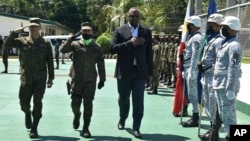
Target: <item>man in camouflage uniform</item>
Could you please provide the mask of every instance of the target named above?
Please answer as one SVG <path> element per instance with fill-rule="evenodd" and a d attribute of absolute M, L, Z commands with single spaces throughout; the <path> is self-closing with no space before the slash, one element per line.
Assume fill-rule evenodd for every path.
<path fill-rule="evenodd" d="M 59 69 L 59 53 L 60 55 L 59 50 L 60 44 L 59 39 L 56 39 L 55 42 L 55 49 L 54 50 L 56 62 L 56 68 L 54 69 Z"/>
<path fill-rule="evenodd" d="M 72 94 L 71 98 L 72 98 L 71 104 L 72 112 L 74 113 L 73 126 L 74 130 L 79 128 L 81 114 L 80 109 L 81 104 L 83 101 L 84 110 L 83 117 L 84 123 L 82 131 L 82 136 L 86 138 L 90 138 L 91 136 L 89 129 L 93 108 L 93 101 L 95 93 L 96 87 L 97 74 L 96 65 L 98 70 L 99 77 L 100 79 L 98 85 L 98 89 L 101 89 L 104 85 L 106 78 L 105 68 L 104 57 L 102 49 L 93 39 L 93 29 L 91 23 L 83 23 L 81 26 L 81 31 L 77 33 L 70 38 L 65 41 L 60 51 L 63 53 L 73 52 L 73 63 L 70 70 L 72 79 Z M 74 41 L 81 34 L 84 40 Z"/>
<path fill-rule="evenodd" d="M 34 138 L 38 137 L 37 127 L 40 119 L 42 116 L 42 99 L 44 95 L 46 86 L 47 74 L 48 71 L 48 77 L 47 86 L 48 88 L 52 87 L 54 77 L 54 73 L 53 58 L 52 49 L 48 41 L 45 41 L 40 35 L 39 31 L 41 30 L 40 19 L 38 18 L 30 18 L 30 24 L 28 25 L 30 33 L 30 36 L 26 37 L 22 37 L 16 38 L 18 35 L 25 27 L 21 27 L 11 32 L 10 36 L 6 40 L 4 44 L 4 50 L 8 50 L 5 47 L 18 47 L 21 55 L 18 57 L 20 58 L 21 84 L 19 92 L 19 96 L 21 109 L 25 114 L 25 120 L 26 128 L 31 129 L 30 134 L 29 133 L 30 138 Z M 33 109 L 32 113 L 33 119 L 33 123 L 32 120 L 30 107 L 30 102 L 33 95 Z"/>
<path fill-rule="evenodd" d="M 167 39 L 167 42 L 165 44 L 165 52 L 164 57 L 166 60 L 166 64 L 165 62 L 166 67 L 164 80 L 164 84 L 168 86 L 171 85 L 171 81 L 172 77 L 171 73 L 169 55 L 170 55 L 170 51 L 173 45 L 172 38 L 171 40 L 172 35 L 168 34 L 167 35 L 165 38 Z"/>
<path fill-rule="evenodd" d="M 171 81 L 173 75 L 174 77 L 174 72 L 176 69 L 176 65 L 175 67 L 176 63 L 175 65 L 176 60 L 175 55 L 175 36 L 173 35 L 172 34 L 170 40 L 171 40 L 169 44 L 169 53 L 168 57 L 169 67 L 169 75 L 170 79 L 169 77 L 168 84 L 166 85 L 171 86 L 172 82 Z"/>
<path fill-rule="evenodd" d="M 185 43 L 185 48 L 183 54 L 183 59 L 184 75 L 187 88 L 188 98 L 193 108 L 192 110 L 193 114 L 191 118 L 187 121 L 182 123 L 183 127 L 198 127 L 199 121 L 198 99 L 197 84 L 197 80 L 198 70 L 197 65 L 199 60 L 200 52 L 202 44 L 202 36 L 199 30 L 201 26 L 201 19 L 197 16 L 192 16 L 187 19 L 187 21 L 188 37 L 186 42 Z"/>
<path fill-rule="evenodd" d="M 159 78 L 160 82 L 162 82 L 164 78 L 164 72 L 166 68 L 166 66 L 164 66 L 165 62 L 164 64 L 165 61 L 163 57 L 164 56 L 165 46 L 166 39 L 165 38 L 165 33 L 164 32 L 160 32 L 159 35 L 160 41 L 159 46 L 160 44 L 160 77 Z"/>
<path fill-rule="evenodd" d="M 220 127 L 220 123 L 219 122 L 217 126 L 215 120 L 216 111 L 217 111 L 216 99 L 213 88 L 212 89 L 213 69 L 216 58 L 216 54 L 220 46 L 223 39 L 223 38 L 220 34 L 220 24 L 223 20 L 224 19 L 223 15 L 219 14 L 215 13 L 217 14 L 212 14 L 208 17 L 207 26 L 207 36 L 208 34 L 207 42 L 204 48 L 201 60 L 198 66 L 198 68 L 201 74 L 202 74 L 201 81 L 202 86 L 203 90 L 202 89 L 203 95 L 202 104 L 204 105 L 208 118 L 210 119 L 211 127 L 206 133 L 199 137 L 203 140 L 209 140 L 209 139 L 211 135 L 211 131 L 213 126 L 216 126 Z"/>
<path fill-rule="evenodd" d="M 159 79 L 158 79 L 159 77 L 158 72 L 159 74 L 160 61 L 161 57 L 160 59 L 160 49 L 159 42 L 160 38 L 159 40 L 159 35 L 157 34 L 153 34 L 152 39 L 153 37 L 153 49 L 152 47 L 153 51 L 153 81 L 152 79 L 153 90 L 148 92 L 148 94 L 158 94 L 158 91 L 157 91 L 159 83 Z"/>
<path fill-rule="evenodd" d="M 226 16 L 224 21 L 221 24 L 221 33 L 225 38 L 222 42 L 221 46 L 218 50 L 214 69 L 214 74 L 212 82 L 212 85 L 216 95 L 220 116 L 223 122 L 226 133 L 226 139 L 229 140 L 230 132 L 230 125 L 237 125 L 236 112 L 236 96 L 239 91 L 240 87 L 240 83 L 239 79 L 241 76 L 242 71 L 241 70 L 242 48 L 236 37 L 237 33 L 241 30 L 241 23 L 238 17 L 230 16 Z M 213 128 L 212 136 L 218 134 L 218 130 Z"/>
<path fill-rule="evenodd" d="M 173 49 L 172 47 L 170 56 L 171 60 L 171 67 L 172 75 L 174 76 L 174 80 L 172 85 L 168 87 L 170 88 L 174 88 L 176 87 L 177 73 L 177 56 L 178 48 L 180 43 L 179 41 L 179 37 L 175 37 L 174 40 Z"/>

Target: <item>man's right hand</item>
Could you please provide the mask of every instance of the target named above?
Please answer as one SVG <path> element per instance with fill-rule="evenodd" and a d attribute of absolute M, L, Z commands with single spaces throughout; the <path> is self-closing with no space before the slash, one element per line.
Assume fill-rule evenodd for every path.
<path fill-rule="evenodd" d="M 80 30 L 80 31 L 71 36 L 71 40 L 75 40 L 76 38 L 82 34 L 82 30 Z"/>
<path fill-rule="evenodd" d="M 144 44 L 145 40 L 143 37 L 136 37 L 138 38 L 133 37 L 131 40 L 134 46 L 135 46 L 139 45 Z"/>
<path fill-rule="evenodd" d="M 27 26 L 21 27 L 20 27 L 13 31 L 16 33 L 18 33 L 24 30 L 24 28 L 28 27 Z"/>

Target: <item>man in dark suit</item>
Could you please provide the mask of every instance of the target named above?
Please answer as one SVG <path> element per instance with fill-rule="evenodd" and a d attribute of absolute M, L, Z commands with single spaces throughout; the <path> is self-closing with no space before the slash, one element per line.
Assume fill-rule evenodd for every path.
<path fill-rule="evenodd" d="M 139 24 L 140 14 L 139 10 L 134 7 L 129 9 L 128 17 L 129 21 L 128 24 L 123 25 L 116 29 L 114 36 L 112 40 L 110 51 L 113 54 L 117 54 L 117 60 L 115 72 L 115 76 L 117 79 L 119 97 L 118 101 L 120 113 L 120 119 L 118 123 L 118 129 L 123 130 L 125 125 L 125 121 L 128 117 L 130 105 L 130 95 L 132 90 L 133 119 L 133 126 L 134 136 L 137 138 L 141 138 L 140 128 L 143 115 L 144 105 L 144 96 L 145 84 L 147 80 L 152 81 L 153 68 L 152 45 L 151 31 Z"/>

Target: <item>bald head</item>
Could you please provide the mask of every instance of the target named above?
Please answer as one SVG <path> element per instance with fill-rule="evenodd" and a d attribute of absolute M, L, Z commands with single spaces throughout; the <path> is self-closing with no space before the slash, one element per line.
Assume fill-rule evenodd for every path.
<path fill-rule="evenodd" d="M 129 22 L 133 27 L 137 27 L 139 23 L 140 18 L 140 14 L 139 10 L 135 7 L 133 7 L 129 9 L 128 18 L 129 18 Z"/>

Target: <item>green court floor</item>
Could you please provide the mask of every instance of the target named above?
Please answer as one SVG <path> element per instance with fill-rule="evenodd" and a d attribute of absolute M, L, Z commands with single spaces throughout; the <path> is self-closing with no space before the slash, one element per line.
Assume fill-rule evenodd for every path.
<path fill-rule="evenodd" d="M 43 101 L 43 116 L 39 125 L 38 130 L 40 137 L 33 140 L 42 141 L 77 141 L 81 140 L 96 141 L 133 141 L 140 140 L 134 138 L 132 134 L 132 116 L 131 112 L 126 122 L 126 126 L 125 130 L 117 130 L 117 123 L 119 118 L 118 111 L 116 79 L 113 77 L 115 62 L 114 60 L 106 60 L 107 80 L 103 89 L 96 91 L 92 121 L 90 126 L 90 130 L 92 134 L 92 138 L 88 139 L 82 138 L 80 135 L 81 128 L 74 130 L 72 126 L 73 115 L 70 106 L 71 99 L 67 93 L 65 83 L 68 78 L 68 70 L 71 64 L 71 61 L 66 61 L 66 64 L 60 64 L 60 69 L 55 71 L 55 78 L 53 88 L 47 89 Z M 198 128 L 183 128 L 180 124 L 180 118 L 177 118 L 172 115 L 173 95 L 173 90 L 161 85 L 158 95 L 147 95 L 145 92 L 145 109 L 141 129 L 143 136 L 141 140 L 150 141 L 199 141 L 198 134 Z M 18 97 L 19 83 L 19 63 L 16 59 L 9 60 L 9 74 L 0 74 L 0 141 L 29 141 L 28 131 L 25 127 L 24 122 L 24 115 L 20 109 Z M 249 116 L 238 111 L 237 112 L 239 124 L 250 124 Z M 209 127 L 209 121 L 205 118 L 205 114 L 203 114 L 201 125 L 201 133 L 204 133 Z M 224 141 L 224 137 L 223 128 L 221 128 L 220 136 L 222 141 Z M 3 71 L 3 66 L 0 61 L 0 71 Z M 183 121 L 187 120 L 189 118 L 183 118 Z M 189 109 L 189 113 L 191 113 L 191 106 Z"/>

